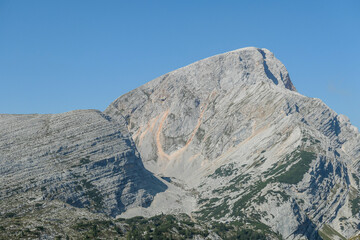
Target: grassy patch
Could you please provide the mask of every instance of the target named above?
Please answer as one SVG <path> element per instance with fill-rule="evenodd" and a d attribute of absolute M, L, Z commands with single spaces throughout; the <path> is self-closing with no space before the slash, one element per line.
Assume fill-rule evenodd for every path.
<path fill-rule="evenodd" d="M 223 217 L 227 214 L 230 213 L 229 206 L 228 202 L 227 204 L 227 199 L 225 199 L 222 203 L 217 205 L 213 205 L 213 204 L 215 201 L 219 201 L 221 199 L 216 200 L 213 198 L 214 201 L 212 203 L 211 201 L 204 206 L 203 205 L 203 209 L 197 212 L 200 216 L 199 215 L 199 219 L 203 220 L 215 218 L 213 219 L 219 219 Z"/>
<path fill-rule="evenodd" d="M 222 239 L 266 239 L 270 236 L 276 236 L 264 225 L 254 221 L 249 224 L 240 224 L 235 222 L 223 223 L 208 221 L 204 222 L 200 221 L 195 221 L 186 214 L 172 215 L 165 215 L 161 214 L 150 218 L 140 217 L 136 217 L 128 219 L 113 219 L 109 218 L 93 219 L 82 217 L 73 218 L 70 222 L 66 222 L 68 227 L 63 227 L 62 222 L 52 222 L 35 220 L 36 224 L 33 228 L 28 227 L 28 221 L 21 222 L 29 217 L 21 218 L 19 224 L 14 224 L 18 217 L 11 220 L 5 218 L 6 222 L 0 222 L 0 239 L 41 239 L 44 237 L 55 239 L 134 239 L 138 240 L 157 239 L 207 239 L 211 233 L 216 233 Z"/>
<path fill-rule="evenodd" d="M 314 138 L 310 136 L 308 137 L 306 137 L 302 138 L 302 141 L 305 142 L 309 141 L 311 144 L 317 144 L 321 142 L 319 140 Z"/>
<path fill-rule="evenodd" d="M 330 226 L 325 224 L 321 230 L 319 231 L 319 235 L 325 240 L 330 240 L 334 239 L 335 235 L 338 239 L 339 238 L 343 240 L 346 240 L 346 238 L 344 237 L 331 227 Z"/>
<path fill-rule="evenodd" d="M 351 208 L 353 216 L 354 216 L 358 214 L 359 214 L 360 210 L 360 198 L 358 195 L 357 197 L 349 201 L 351 201 Z"/>
<path fill-rule="evenodd" d="M 300 160 L 291 166 L 290 169 L 276 178 L 278 182 L 286 183 L 291 184 L 295 184 L 299 183 L 302 179 L 305 173 L 309 170 L 311 162 L 315 159 L 316 159 L 316 154 L 315 154 L 311 152 L 303 151 L 299 151 L 301 152 L 296 152 L 294 158 L 298 159 L 299 158 L 301 159 Z"/>
<path fill-rule="evenodd" d="M 249 203 L 251 203 L 251 201 L 250 200 L 258 194 L 264 188 L 270 183 L 270 180 L 266 180 L 268 181 L 260 181 L 256 183 L 253 185 L 248 193 L 244 195 L 238 200 L 234 203 L 233 211 L 232 215 L 235 216 L 241 216 L 242 214 L 242 210 L 246 208 Z"/>
<path fill-rule="evenodd" d="M 230 164 L 217 168 L 213 174 L 209 175 L 209 177 L 215 179 L 221 177 L 225 177 L 233 175 L 237 170 L 238 169 L 234 169 L 234 164 L 230 163 L 232 164 Z"/>
<path fill-rule="evenodd" d="M 227 191 L 234 192 L 239 191 L 239 188 L 241 188 L 241 185 L 244 184 L 245 184 L 250 180 L 251 176 L 248 174 L 243 174 L 245 175 L 240 175 L 236 177 L 231 180 L 230 181 L 230 185 L 229 185 L 225 187 L 219 188 L 221 189 L 216 189 L 211 192 L 215 193 L 222 194 Z"/>
<path fill-rule="evenodd" d="M 281 197 L 284 201 L 288 201 L 290 198 L 290 196 L 283 191 L 277 191 L 269 190 L 268 193 L 274 195 L 281 196 Z"/>
<path fill-rule="evenodd" d="M 137 217 L 129 219 L 124 220 L 128 225 L 128 230 L 126 234 L 126 239 L 134 239 L 138 240 L 147 239 L 190 239 L 198 235 L 206 237 L 210 234 L 206 229 L 195 223 L 186 215 L 175 217 L 171 215 L 159 215 L 149 218 Z"/>

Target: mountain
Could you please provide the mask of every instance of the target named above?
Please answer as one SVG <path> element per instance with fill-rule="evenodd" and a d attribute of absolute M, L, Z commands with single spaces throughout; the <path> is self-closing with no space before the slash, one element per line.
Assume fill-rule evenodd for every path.
<path fill-rule="evenodd" d="M 167 189 L 165 185 L 144 168 L 140 157 L 133 142 L 129 136 L 124 120 L 118 117 L 115 121 L 97 110 L 80 110 L 61 114 L 37 115 L 0 115 L 0 180 L 1 184 L 0 193 L 0 199 L 1 209 L 9 212 L 26 211 L 36 203 L 41 204 L 46 200 L 58 200 L 78 208 L 87 208 L 93 212 L 100 212 L 112 216 L 116 216 L 128 208 L 135 206 L 148 206 L 156 194 Z"/>
<path fill-rule="evenodd" d="M 346 239 L 360 234 L 360 197 L 359 188 L 360 134 L 347 117 L 337 114 L 320 100 L 304 96 L 297 92 L 284 65 L 267 49 L 249 47 L 210 57 L 164 75 L 118 98 L 103 112 L 95 110 L 79 110 L 61 114 L 34 115 L 0 115 L 0 239 L 19 238 L 38 239 L 68 238 L 79 239 L 124 239 Z"/>
<path fill-rule="evenodd" d="M 192 210 L 193 217 L 206 221 L 238 222 L 242 224 L 251 223 L 261 225 L 281 234 L 286 239 L 297 239 L 301 238 L 316 239 L 325 235 L 335 238 L 335 233 L 340 236 L 349 237 L 359 233 L 359 180 L 360 136 L 358 131 L 345 116 L 338 115 L 320 100 L 303 96 L 297 92 L 284 65 L 269 50 L 250 47 L 214 56 L 197 62 L 164 75 L 118 98 L 104 112 L 113 118 L 124 116 L 133 139 L 147 169 L 159 176 L 165 177 L 190 192 L 197 203 Z M 140 214 L 142 209 L 135 211 L 130 208 L 128 216 Z"/>

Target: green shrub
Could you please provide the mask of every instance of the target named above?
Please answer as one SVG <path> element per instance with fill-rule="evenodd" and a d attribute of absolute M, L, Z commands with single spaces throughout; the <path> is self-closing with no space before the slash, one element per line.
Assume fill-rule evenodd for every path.
<path fill-rule="evenodd" d="M 309 170 L 311 162 L 315 159 L 316 159 L 316 155 L 314 153 L 305 151 L 300 151 L 300 153 L 296 153 L 295 158 L 299 157 L 300 159 L 297 163 L 293 164 L 288 171 L 277 177 L 277 179 L 279 182 L 291 184 L 296 184 L 300 182 L 303 178 L 304 174 Z"/>

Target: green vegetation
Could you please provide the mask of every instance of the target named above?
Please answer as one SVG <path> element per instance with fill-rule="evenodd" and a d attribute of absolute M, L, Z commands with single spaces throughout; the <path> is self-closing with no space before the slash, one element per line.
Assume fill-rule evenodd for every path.
<path fill-rule="evenodd" d="M 199 128 L 196 133 L 195 135 L 199 141 L 200 143 L 204 138 L 205 134 L 205 130 L 204 130 L 201 128 Z"/>
<path fill-rule="evenodd" d="M 199 199 L 197 203 L 199 204 L 199 205 L 204 203 L 210 200 L 207 198 L 203 198 L 205 199 Z"/>
<path fill-rule="evenodd" d="M 251 184 L 251 187 L 245 185 L 249 180 L 252 177 L 248 175 L 240 175 L 233 178 L 228 186 L 213 190 L 213 194 L 222 194 L 227 191 L 236 192 L 241 189 L 245 189 L 245 193 L 242 193 L 234 204 L 230 213 L 229 208 L 229 198 L 225 199 L 214 198 L 208 199 L 203 199 L 198 202 L 202 204 L 201 210 L 197 212 L 199 219 L 204 221 L 207 220 L 220 219 L 228 214 L 250 222 L 249 217 L 250 216 L 253 226 L 255 226 L 263 232 L 271 231 L 267 226 L 262 224 L 260 220 L 264 213 L 254 212 L 250 215 L 244 213 L 244 209 L 246 209 L 253 203 L 262 204 L 267 200 L 266 196 L 270 194 L 277 197 L 280 200 L 279 203 L 289 201 L 290 196 L 283 191 L 273 190 L 269 190 L 265 193 L 261 194 L 263 189 L 270 184 L 279 183 L 296 184 L 302 180 L 303 176 L 309 170 L 311 162 L 317 157 L 314 153 L 302 150 L 299 148 L 291 154 L 286 157 L 282 164 L 273 166 L 264 176 L 267 179 Z M 210 177 L 214 178 L 231 175 L 234 170 L 232 165 L 227 165 L 217 169 Z M 360 198 L 359 201 L 355 201 L 354 204 L 358 204 L 360 209 Z"/>
<path fill-rule="evenodd" d="M 319 235 L 325 240 L 330 240 L 335 239 L 334 236 L 343 240 L 346 240 L 346 238 L 344 237 L 335 230 L 328 225 L 325 224 L 321 230 L 319 231 Z"/>
<path fill-rule="evenodd" d="M 41 203 L 37 203 L 36 202 L 35 207 L 38 208 L 42 207 L 43 204 Z"/>
<path fill-rule="evenodd" d="M 352 175 L 353 179 L 357 182 L 356 183 L 358 187 L 360 183 L 359 179 L 356 174 L 352 173 Z"/>
<path fill-rule="evenodd" d="M 102 208 L 103 202 L 103 198 L 101 194 L 92 183 L 87 181 L 88 180 L 83 179 L 81 182 L 83 186 L 83 187 L 87 189 L 85 193 L 85 194 L 89 199 L 91 201 L 91 205 L 96 209 L 98 210 Z M 79 185 L 75 188 L 79 189 Z"/>
<path fill-rule="evenodd" d="M 119 221 L 124 221 L 127 225 L 128 231 L 126 234 L 126 239 L 142 240 L 149 239 L 182 239 L 191 238 L 198 235 L 205 237 L 209 235 L 209 233 L 206 229 L 196 225 L 194 222 L 192 222 L 189 216 L 183 214 L 177 217 L 170 215 L 160 215 L 156 216 L 146 219 L 142 217 L 136 217 L 131 219 L 121 220 Z"/>
<path fill-rule="evenodd" d="M 179 216 L 165 215 L 156 216 L 148 219 L 142 218 L 134 218 L 125 220 L 129 225 L 129 230 L 126 235 L 126 239 L 179 239 L 191 239 L 197 236 L 201 236 L 205 238 L 212 232 L 224 239 L 241 239 L 245 240 L 250 239 L 267 239 L 265 234 L 261 230 L 257 230 L 250 226 L 246 226 L 243 224 L 232 223 L 210 222 L 204 224 L 192 222 L 189 216 L 183 214 Z"/>
<path fill-rule="evenodd" d="M 316 155 L 314 153 L 302 150 L 299 148 L 293 152 L 286 157 L 282 164 L 278 164 L 274 166 L 268 170 L 264 172 L 264 177 L 266 178 L 270 176 L 274 176 L 278 175 L 279 177 L 277 179 L 278 181 L 292 184 L 297 183 L 302 180 L 303 175 L 309 170 L 311 162 L 316 159 Z M 288 171 L 285 170 L 291 165 L 292 165 Z M 281 173 L 284 176 L 279 176 Z M 294 175 L 296 175 L 294 179 L 293 178 Z"/>
<path fill-rule="evenodd" d="M 289 194 L 288 196 L 284 191 L 277 191 L 269 190 L 268 193 L 274 195 L 281 196 L 281 197 L 284 201 L 288 201 L 290 198 Z"/>
<path fill-rule="evenodd" d="M 299 183 L 302 179 L 305 173 L 309 170 L 311 162 L 315 159 L 316 159 L 316 154 L 315 154 L 311 152 L 304 151 L 300 151 L 295 153 L 293 158 L 297 159 L 300 158 L 300 160 L 291 166 L 289 170 L 284 173 L 276 178 L 279 182 L 291 184 L 295 184 Z"/>
<path fill-rule="evenodd" d="M 265 188 L 268 183 L 270 183 L 270 180 L 265 180 L 267 181 L 260 181 L 254 184 L 251 188 L 248 193 L 242 196 L 239 200 L 234 203 L 233 211 L 232 215 L 235 216 L 239 216 L 243 215 L 242 212 L 242 210 L 246 208 L 246 207 L 250 202 L 251 199 L 258 194 L 259 194 L 262 189 Z"/>
<path fill-rule="evenodd" d="M 103 198 L 100 192 L 96 189 L 92 189 L 90 190 L 89 190 L 85 192 L 86 196 L 88 196 L 93 203 L 94 208 L 100 210 L 102 208 L 102 204 Z"/>
<path fill-rule="evenodd" d="M 84 158 L 81 158 L 80 161 L 80 165 L 82 165 L 90 163 L 90 157 L 88 156 Z"/>
<path fill-rule="evenodd" d="M 80 185 L 76 185 L 75 188 L 76 191 L 82 191 L 83 189 L 84 188 Z"/>
<path fill-rule="evenodd" d="M 113 240 L 115 236 L 120 237 L 125 235 L 120 231 L 119 230 L 113 221 L 109 220 L 96 220 L 98 219 L 92 220 L 83 219 L 73 225 L 72 228 L 73 229 L 77 232 L 78 236 L 82 236 L 84 240 L 85 239 L 94 239 L 113 236 L 112 237 Z"/>
<path fill-rule="evenodd" d="M 39 231 L 44 231 L 46 229 L 42 226 L 38 226 L 35 228 Z"/>
<path fill-rule="evenodd" d="M 16 214 L 12 212 L 9 212 L 5 214 L 4 217 L 7 218 L 11 218 L 16 216 Z"/>
<path fill-rule="evenodd" d="M 132 239 L 140 240 L 151 239 L 176 239 L 180 240 L 193 239 L 200 236 L 205 238 L 210 235 L 219 236 L 223 239 L 266 239 L 267 234 L 275 235 L 260 223 L 253 221 L 248 224 L 236 222 L 225 223 L 209 221 L 195 221 L 186 214 L 174 215 L 160 215 L 149 218 L 145 218 L 140 216 L 128 219 L 114 219 L 99 215 L 83 215 L 82 211 L 66 208 L 55 209 L 44 203 L 43 207 L 38 209 L 29 208 L 27 214 L 22 211 L 12 214 L 8 213 L 6 218 L 0 218 L 0 239 L 41 239 L 44 237 L 50 237 L 56 239 Z M 212 204 L 217 203 L 220 199 L 212 198 L 208 202 Z M 54 218 L 53 212 L 56 209 L 58 216 Z"/>
<path fill-rule="evenodd" d="M 231 180 L 230 181 L 231 184 L 225 187 L 221 187 L 223 188 L 213 190 L 213 193 L 217 193 L 222 194 L 227 191 L 234 192 L 239 191 L 239 188 L 240 190 L 242 184 L 246 184 L 250 179 L 252 177 L 248 174 L 245 174 L 237 176 Z"/>
<path fill-rule="evenodd" d="M 225 223 L 212 223 L 211 229 L 221 237 L 224 239 L 245 239 L 243 240 L 252 239 L 269 239 L 269 236 L 271 236 L 271 239 L 282 239 L 281 235 L 275 233 L 266 225 L 256 220 L 251 219 L 247 218 L 241 222 L 240 221 L 236 221 L 224 224 Z"/>
<path fill-rule="evenodd" d="M 266 160 L 266 158 L 265 157 L 261 157 L 260 159 L 255 162 L 254 162 L 252 166 L 256 167 L 254 168 L 258 167 L 263 164 Z"/>
<path fill-rule="evenodd" d="M 351 206 L 352 214 L 355 215 L 359 214 L 360 210 L 360 197 L 358 196 L 354 198 L 351 201 Z"/>
<path fill-rule="evenodd" d="M 216 169 L 214 173 L 208 176 L 210 177 L 214 179 L 215 179 L 219 177 L 225 177 L 233 175 L 233 173 L 237 171 L 237 169 L 234 169 L 234 164 L 232 163 L 229 164 L 224 166 L 222 166 Z"/>
<path fill-rule="evenodd" d="M 265 196 L 269 194 L 274 196 L 278 196 L 282 198 L 283 201 L 288 201 L 290 198 L 289 194 L 288 196 L 284 191 L 278 191 L 268 190 L 266 194 L 264 195 L 259 196 L 255 199 L 251 200 L 254 202 L 260 205 L 261 204 L 265 202 L 266 200 Z"/>
<path fill-rule="evenodd" d="M 91 162 L 90 159 L 90 157 L 88 156 L 81 158 L 78 163 L 71 166 L 71 168 L 81 167 L 83 165 L 87 164 Z"/>
<path fill-rule="evenodd" d="M 199 219 L 202 220 L 210 219 L 212 218 L 219 219 L 229 213 L 230 213 L 229 206 L 227 202 L 228 198 L 223 200 L 223 202 L 217 205 L 214 205 L 215 202 L 221 201 L 220 199 L 216 198 L 212 198 L 208 203 L 203 206 L 203 209 L 197 212 L 199 215 Z"/>
<path fill-rule="evenodd" d="M 319 140 L 314 138 L 310 136 L 308 137 L 306 137 L 302 138 L 302 141 L 305 142 L 309 141 L 311 144 L 317 144 L 321 142 Z"/>
<path fill-rule="evenodd" d="M 205 148 L 206 152 L 208 152 L 212 149 L 209 148 L 211 148 L 211 144 L 212 140 L 211 136 L 207 136 L 205 140 Z"/>

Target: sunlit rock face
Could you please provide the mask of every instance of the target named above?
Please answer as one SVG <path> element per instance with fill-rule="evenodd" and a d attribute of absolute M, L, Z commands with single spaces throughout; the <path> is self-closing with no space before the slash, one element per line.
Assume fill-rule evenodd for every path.
<path fill-rule="evenodd" d="M 124 120 L 120 117 L 114 120 L 99 111 L 93 110 L 79 110 L 61 114 L 35 115 L 0 115 L 0 201 L 2 209 L 6 209 L 8 204 L 13 206 L 12 201 L 17 201 L 19 207 L 29 205 L 29 199 L 42 201 L 59 200 L 79 208 L 87 208 L 94 212 L 104 213 L 111 216 L 115 216 L 132 207 L 140 206 L 148 207 L 156 194 L 167 189 L 165 185 L 144 168 L 139 154 L 129 134 Z"/>
<path fill-rule="evenodd" d="M 359 217 L 360 205 L 359 184 L 360 134 L 346 116 L 336 114 L 320 100 L 303 96 L 297 92 L 284 65 L 269 50 L 250 47 L 218 55 L 202 60 L 164 75 L 118 98 L 103 112 L 95 110 L 79 110 L 60 114 L 0 115 L 0 228 L 8 230 L 17 226 L 21 229 L 32 229 L 45 223 L 49 236 L 56 236 L 60 228 L 76 238 L 84 238 L 81 232 L 73 232 L 79 220 L 97 220 L 116 221 L 111 217 L 149 216 L 167 214 L 187 213 L 192 221 L 201 224 L 217 221 L 264 232 L 270 239 L 318 239 L 344 239 L 359 234 L 360 221 Z M 6 236 L 6 231 L 0 231 L 0 236 Z M 205 239 L 198 234 L 197 239 Z"/>
<path fill-rule="evenodd" d="M 356 128 L 352 126 L 346 116 L 338 115 L 320 100 L 303 96 L 297 92 L 284 65 L 269 50 L 250 47 L 214 56 L 197 62 L 164 75 L 118 98 L 103 112 L 113 119 L 125 119 L 126 123 L 146 168 L 159 176 L 170 179 L 189 193 L 196 201 L 191 210 L 193 216 L 204 220 L 235 221 L 267 225 L 273 232 L 277 232 L 287 239 L 297 239 L 302 238 L 315 239 L 320 238 L 319 234 L 331 234 L 326 230 L 331 229 L 345 237 L 353 236 L 358 232 L 360 203 L 359 194 L 360 137 Z M 148 210 L 159 208 L 160 204 L 150 206 Z"/>

